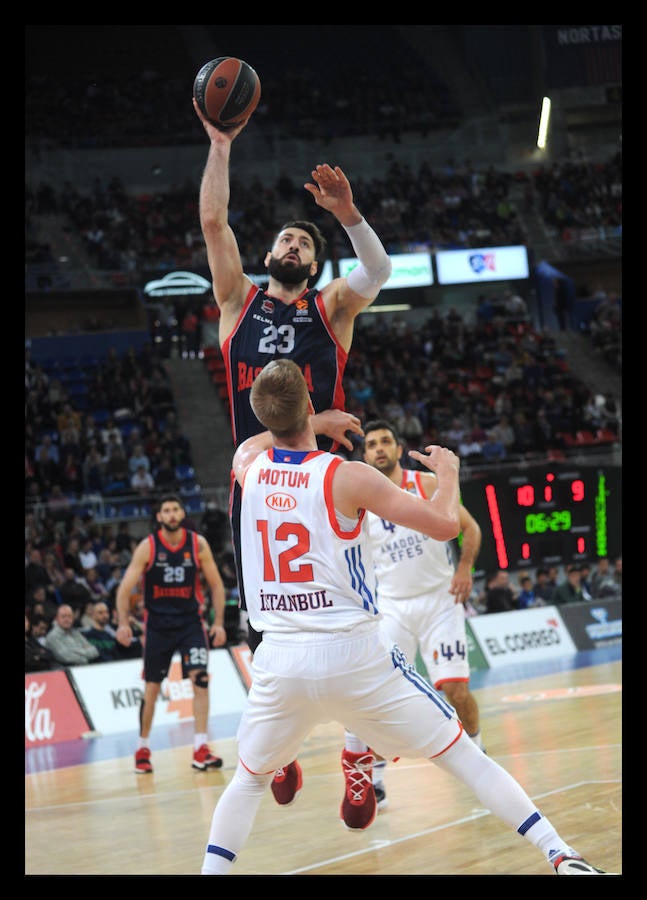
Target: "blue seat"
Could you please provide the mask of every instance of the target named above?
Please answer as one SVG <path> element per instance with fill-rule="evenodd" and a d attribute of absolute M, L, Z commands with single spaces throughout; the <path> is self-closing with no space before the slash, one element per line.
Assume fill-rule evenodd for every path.
<path fill-rule="evenodd" d="M 175 470 L 176 478 L 181 482 L 194 481 L 195 477 L 195 471 L 193 467 L 188 465 L 178 465 Z"/>
<path fill-rule="evenodd" d="M 185 509 L 187 513 L 197 513 L 204 512 L 206 508 L 206 504 L 199 494 L 195 496 L 185 499 Z"/>
<path fill-rule="evenodd" d="M 97 409 L 92 412 L 94 421 L 96 425 L 101 425 L 107 422 L 111 415 L 110 411 L 106 409 Z"/>
<path fill-rule="evenodd" d="M 201 491 L 200 485 L 192 481 L 186 481 L 181 483 L 179 487 L 179 492 L 180 496 L 185 497 L 189 497 L 199 495 Z"/>

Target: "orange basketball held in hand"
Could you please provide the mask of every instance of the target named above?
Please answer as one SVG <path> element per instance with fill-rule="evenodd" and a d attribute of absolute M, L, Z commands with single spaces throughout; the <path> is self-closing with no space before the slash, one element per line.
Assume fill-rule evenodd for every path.
<path fill-rule="evenodd" d="M 213 125 L 223 130 L 236 127 L 253 113 L 259 102 L 261 94 L 260 80 L 255 70 L 243 60 L 233 57 L 220 57 L 207 62 L 199 71 L 194 81 L 193 94 L 201 111 Z"/>

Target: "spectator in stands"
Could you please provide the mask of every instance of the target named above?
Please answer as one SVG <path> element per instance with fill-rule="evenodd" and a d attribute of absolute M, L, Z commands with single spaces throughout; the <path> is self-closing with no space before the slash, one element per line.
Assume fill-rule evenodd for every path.
<path fill-rule="evenodd" d="M 41 485 L 46 486 L 50 486 L 58 481 L 60 477 L 60 456 L 58 447 L 54 442 L 50 433 L 44 433 L 40 442 L 36 447 L 34 457 L 34 467 L 36 475 Z"/>
<path fill-rule="evenodd" d="M 116 633 L 110 623 L 110 611 L 108 605 L 101 600 L 93 604 L 90 626 L 83 628 L 82 633 L 87 640 L 98 650 L 98 662 L 106 662 L 115 661 L 121 658 L 120 645 L 116 639 Z"/>
<path fill-rule="evenodd" d="M 542 605 L 551 605 L 553 602 L 553 597 L 557 586 L 549 580 L 549 573 L 547 568 L 543 567 L 539 567 L 536 572 L 536 578 L 533 589 L 536 599 L 542 601 Z"/>
<path fill-rule="evenodd" d="M 486 432 L 486 437 L 481 447 L 481 451 L 484 461 L 494 463 L 504 461 L 507 455 L 505 445 L 498 439 L 493 431 Z"/>
<path fill-rule="evenodd" d="M 95 602 L 94 598 L 93 598 L 87 602 L 78 619 L 78 627 L 82 630 L 86 629 L 92 626 L 93 621 L 92 616 L 94 608 Z M 75 627 L 77 624 L 77 618 L 75 614 Z"/>
<path fill-rule="evenodd" d="M 101 454 L 95 440 L 89 446 L 87 455 L 82 464 L 84 492 L 88 494 L 101 494 L 105 484 L 105 461 Z"/>
<path fill-rule="evenodd" d="M 67 539 L 63 553 L 62 563 L 64 568 L 72 568 L 76 574 L 83 575 L 83 565 L 80 557 L 81 541 L 77 533 L 72 533 Z"/>
<path fill-rule="evenodd" d="M 117 563 L 117 558 L 114 552 L 114 542 L 113 545 L 103 546 L 100 550 L 98 556 L 98 561 L 96 567 L 97 574 L 102 583 L 107 586 L 106 582 L 111 575 L 113 569 Z"/>
<path fill-rule="evenodd" d="M 44 647 L 45 645 L 45 638 L 51 626 L 52 619 L 48 619 L 45 615 L 38 613 L 34 613 L 30 618 L 31 626 L 30 630 L 33 637 Z"/>
<path fill-rule="evenodd" d="M 418 447 L 421 441 L 424 431 L 422 423 L 419 418 L 412 409 L 405 407 L 402 416 L 396 422 L 396 426 L 401 437 L 413 447 Z"/>
<path fill-rule="evenodd" d="M 587 602 L 582 590 L 581 583 L 581 569 L 579 564 L 571 564 L 567 567 L 566 574 L 566 579 L 558 584 L 552 600 L 552 604 L 557 606 L 577 602 Z"/>
<path fill-rule="evenodd" d="M 98 558 L 93 545 L 93 538 L 87 534 L 81 541 L 80 544 L 78 556 L 84 573 L 87 573 L 87 570 L 91 569 L 95 569 L 98 564 Z"/>
<path fill-rule="evenodd" d="M 486 579 L 485 589 L 482 596 L 479 600 L 484 607 L 486 613 L 495 613 L 509 611 L 518 609 L 516 598 L 511 586 L 508 570 L 499 569 L 489 574 Z"/>
<path fill-rule="evenodd" d="M 517 604 L 519 609 L 525 609 L 533 607 L 545 605 L 544 601 L 537 597 L 534 591 L 532 579 L 529 574 L 524 574 L 519 579 L 520 590 L 517 597 Z"/>
<path fill-rule="evenodd" d="M 83 490 L 83 471 L 74 453 L 66 452 L 60 472 L 61 488 L 65 494 L 69 494 L 80 495 Z"/>
<path fill-rule="evenodd" d="M 620 554 L 614 561 L 613 571 L 615 580 L 620 589 L 620 593 L 622 593 L 622 557 Z"/>
<path fill-rule="evenodd" d="M 109 593 L 102 579 L 100 578 L 96 567 L 91 567 L 85 571 L 85 581 L 91 593 L 92 597 L 95 602 L 99 600 L 107 601 L 109 598 Z"/>
<path fill-rule="evenodd" d="M 444 433 L 444 442 L 447 447 L 457 453 L 459 445 L 464 441 L 467 434 L 467 428 L 460 418 L 454 417 L 452 420 L 450 428 Z"/>
<path fill-rule="evenodd" d="M 116 591 L 123 575 L 123 567 L 118 564 L 113 566 L 109 575 L 105 582 L 105 586 L 109 595 L 109 599 L 108 603 L 111 609 L 115 608 Z"/>
<path fill-rule="evenodd" d="M 115 444 L 122 446 L 123 444 L 123 436 L 121 430 L 116 423 L 114 417 L 110 416 L 106 421 L 105 425 L 100 429 L 100 435 L 102 444 L 106 453 L 108 453 L 111 446 Z"/>
<path fill-rule="evenodd" d="M 32 633 L 29 618 L 25 614 L 25 673 L 51 670 L 59 667 L 55 656 L 47 646 L 43 646 Z"/>
<path fill-rule="evenodd" d="M 130 492 L 128 462 L 121 445 L 117 445 L 113 444 L 109 452 L 109 456 L 104 457 L 105 469 L 105 483 L 104 492 L 110 494 L 124 494 Z"/>
<path fill-rule="evenodd" d="M 150 496 L 155 488 L 155 481 L 150 471 L 142 464 L 140 464 L 130 478 L 130 485 L 133 492 L 141 496 Z"/>
<path fill-rule="evenodd" d="M 46 647 L 51 651 L 58 663 L 64 666 L 83 665 L 98 661 L 99 652 L 75 626 L 75 617 L 73 608 L 64 602 L 58 609 L 55 620 L 45 639 Z"/>
<path fill-rule="evenodd" d="M 80 436 L 82 429 L 82 419 L 81 414 L 78 410 L 74 409 L 71 403 L 65 403 L 57 417 L 57 428 L 60 433 L 69 428 L 74 429 Z"/>
<path fill-rule="evenodd" d="M 83 576 L 79 574 L 71 567 L 64 568 L 65 579 L 60 589 L 61 604 L 69 606 L 75 613 L 78 621 L 85 607 L 92 599 L 91 593 Z"/>
<path fill-rule="evenodd" d="M 502 443 L 508 456 L 513 451 L 515 440 L 515 434 L 509 418 L 506 414 L 502 414 L 499 419 L 488 431 L 493 438 L 495 443 Z"/>
<path fill-rule="evenodd" d="M 592 600 L 590 576 L 591 568 L 587 561 L 583 561 L 579 563 L 581 574 L 580 585 L 585 599 L 587 602 Z"/>
<path fill-rule="evenodd" d="M 609 599 L 621 596 L 621 583 L 618 584 L 611 568 L 610 561 L 607 557 L 601 557 L 597 561 L 590 578 L 591 592 L 592 599 Z"/>
<path fill-rule="evenodd" d="M 30 592 L 35 588 L 39 586 L 46 587 L 51 580 L 43 563 L 43 555 L 40 549 L 33 547 L 29 550 L 28 557 L 28 561 L 25 566 L 24 580 L 26 592 Z"/>
<path fill-rule="evenodd" d="M 33 587 L 26 592 L 25 601 L 25 609 L 31 620 L 36 613 L 46 617 L 51 624 L 56 614 L 59 605 L 56 598 L 49 596 L 44 585 L 40 584 Z"/>
<path fill-rule="evenodd" d="M 143 444 L 139 442 L 133 446 L 132 454 L 128 457 L 128 463 L 129 475 L 132 477 L 137 471 L 142 465 L 146 472 L 151 472 L 151 463 L 149 458 L 145 452 Z"/>
<path fill-rule="evenodd" d="M 153 473 L 156 488 L 163 492 L 174 492 L 179 488 L 179 483 L 176 474 L 176 470 L 170 454 L 167 450 L 161 456 L 159 464 Z"/>
<path fill-rule="evenodd" d="M 519 321 L 525 321 L 528 317 L 528 310 L 526 302 L 520 295 L 516 294 L 511 290 L 508 289 L 503 292 L 502 300 L 506 316 L 511 319 Z"/>

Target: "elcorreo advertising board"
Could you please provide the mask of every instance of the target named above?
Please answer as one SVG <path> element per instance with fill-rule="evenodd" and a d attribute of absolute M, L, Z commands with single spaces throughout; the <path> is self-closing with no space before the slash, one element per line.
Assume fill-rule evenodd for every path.
<path fill-rule="evenodd" d="M 438 251 L 435 255 L 438 284 L 477 283 L 487 281 L 499 281 L 525 279 L 529 278 L 529 270 L 527 249 L 524 245 L 480 248 L 473 248 L 466 250 Z"/>
<path fill-rule="evenodd" d="M 575 653 L 577 649 L 556 606 L 548 606 L 517 611 L 481 615 L 470 618 L 469 625 L 482 650 L 488 664 L 491 668 L 528 662 L 534 662 Z"/>
<path fill-rule="evenodd" d="M 390 277 L 381 289 L 400 289 L 412 287 L 433 285 L 434 284 L 430 252 L 416 252 L 412 253 L 396 254 L 391 255 L 392 269 Z M 357 258 L 342 258 L 338 261 L 340 277 L 346 277 L 358 264 Z"/>
<path fill-rule="evenodd" d="M 139 709 L 144 690 L 141 659 L 123 661 L 72 667 L 70 671 L 92 720 L 96 731 L 106 734 L 138 730 Z M 247 691 L 227 649 L 210 650 L 209 659 L 209 679 L 210 716 L 241 713 L 247 697 Z M 167 678 L 163 681 L 155 712 L 155 724 L 173 724 L 193 718 L 192 702 L 193 691 L 190 679 L 181 679 L 181 666 L 179 654 L 175 654 Z"/>
<path fill-rule="evenodd" d="M 622 600 L 594 600 L 590 602 L 571 604 L 559 608 L 569 631 L 579 650 L 584 650 L 622 643 Z"/>

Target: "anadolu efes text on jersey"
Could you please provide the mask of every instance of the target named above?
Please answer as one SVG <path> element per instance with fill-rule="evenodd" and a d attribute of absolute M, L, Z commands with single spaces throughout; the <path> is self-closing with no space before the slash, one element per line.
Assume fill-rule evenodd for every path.
<path fill-rule="evenodd" d="M 348 630 L 379 615 L 375 600 L 375 581 L 365 512 L 352 521 L 336 515 L 332 499 L 332 483 L 335 471 L 342 462 L 342 458 L 323 451 L 295 451 L 274 448 L 260 454 L 247 470 L 242 490 L 241 529 L 245 551 L 242 561 L 248 615 L 252 627 L 260 632 L 341 631 Z"/>

